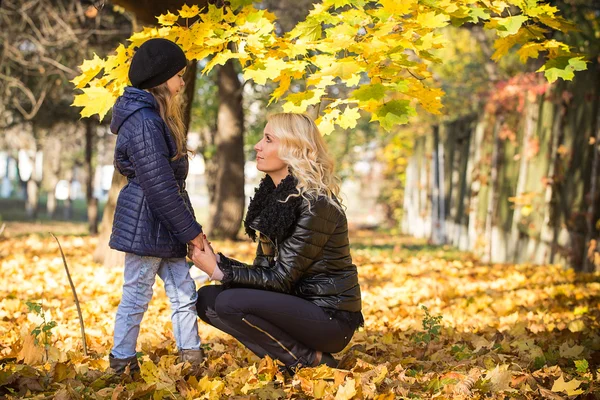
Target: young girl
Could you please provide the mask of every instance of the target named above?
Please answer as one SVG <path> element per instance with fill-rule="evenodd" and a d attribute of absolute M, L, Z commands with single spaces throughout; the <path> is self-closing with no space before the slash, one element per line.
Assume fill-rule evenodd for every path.
<path fill-rule="evenodd" d="M 181 361 L 188 361 L 197 366 L 203 359 L 198 333 L 195 303 L 197 297 L 195 283 L 190 275 L 186 257 L 188 243 L 203 248 L 202 228 L 196 221 L 185 186 L 188 169 L 188 152 L 179 94 L 184 86 L 182 75 L 187 63 L 186 57 L 177 44 L 165 39 L 151 39 L 140 46 L 133 57 L 129 72 L 131 84 L 114 105 L 110 131 L 118 135 L 114 163 L 119 172 L 128 178 L 128 183 L 119 194 L 110 241 L 110 248 L 126 252 L 123 291 L 116 317 L 113 348 L 109 357 L 111 368 L 121 374 L 129 366 L 131 373 L 139 370 L 136 355 L 136 345 L 142 319 L 153 294 L 152 288 L 157 274 L 164 281 L 165 289 L 171 303 L 173 330 Z"/>
<path fill-rule="evenodd" d="M 351 339 L 355 330 L 363 323 L 361 308 L 361 295 L 356 268 L 350 254 L 346 216 L 338 200 L 339 187 L 334 172 L 334 164 L 326 149 L 324 141 L 311 118 L 302 114 L 283 113 L 270 116 L 264 131 L 264 136 L 255 147 L 258 169 L 266 174 L 249 205 L 245 223 L 246 231 L 251 238 L 258 241 L 256 257 L 251 266 L 213 252 L 205 237 L 204 250 L 194 247 L 192 257 L 194 264 L 214 279 L 222 281 L 223 285 L 206 285 L 198 291 L 198 314 L 202 320 L 233 336 L 260 357 L 267 355 L 280 360 L 292 371 L 297 367 L 325 364 L 336 368 L 337 362 L 330 354 L 341 351 Z"/>

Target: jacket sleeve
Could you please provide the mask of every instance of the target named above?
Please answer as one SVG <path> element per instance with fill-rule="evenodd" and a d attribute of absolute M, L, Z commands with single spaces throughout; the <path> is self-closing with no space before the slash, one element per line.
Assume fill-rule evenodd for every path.
<path fill-rule="evenodd" d="M 182 197 L 173 170 L 170 165 L 168 148 L 164 136 L 165 132 L 161 122 L 153 119 L 143 119 L 141 133 L 129 138 L 132 144 L 129 149 L 129 156 L 133 164 L 137 179 L 143 191 L 153 215 L 167 227 L 181 243 L 186 243 L 193 239 L 201 233 L 202 229 Z"/>
<path fill-rule="evenodd" d="M 228 258 L 222 255 L 219 266 L 224 275 L 223 284 L 274 291 L 285 293 L 291 293 L 296 282 L 303 276 L 305 272 L 321 254 L 331 235 L 336 230 L 337 222 L 326 219 L 334 217 L 328 211 L 330 207 L 315 203 L 313 207 L 314 214 L 310 213 L 307 209 L 303 211 L 295 226 L 291 235 L 278 245 L 279 250 L 277 259 L 272 267 L 266 267 L 254 265 L 250 266 Z"/>

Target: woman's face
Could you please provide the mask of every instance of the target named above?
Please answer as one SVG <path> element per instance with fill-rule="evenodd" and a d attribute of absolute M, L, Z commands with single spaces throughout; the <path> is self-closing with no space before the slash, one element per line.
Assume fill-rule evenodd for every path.
<path fill-rule="evenodd" d="M 177 74 L 170 78 L 167 82 L 167 86 L 172 97 L 178 94 L 183 88 L 185 84 L 185 83 L 182 77 L 185 72 L 185 68 L 184 68 Z"/>
<path fill-rule="evenodd" d="M 264 133 L 262 139 L 256 144 L 254 148 L 256 152 L 257 169 L 265 173 L 278 175 L 283 174 L 283 176 L 287 176 L 287 165 L 279 157 L 278 153 L 280 142 L 273 134 L 269 123 L 268 122 L 264 129 Z"/>

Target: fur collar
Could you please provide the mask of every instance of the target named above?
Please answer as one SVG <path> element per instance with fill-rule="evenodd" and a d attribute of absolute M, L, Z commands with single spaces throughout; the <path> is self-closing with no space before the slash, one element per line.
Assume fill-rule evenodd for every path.
<path fill-rule="evenodd" d="M 291 197 L 286 201 L 289 195 L 298 193 L 296 186 L 297 182 L 296 178 L 290 175 L 283 179 L 277 187 L 268 174 L 261 181 L 259 187 L 255 190 L 255 195 L 250 201 L 244 224 L 246 233 L 254 241 L 256 241 L 256 230 L 273 241 L 276 245 L 281 242 L 291 234 L 291 231 L 298 217 L 299 207 L 303 201 L 302 197 Z"/>

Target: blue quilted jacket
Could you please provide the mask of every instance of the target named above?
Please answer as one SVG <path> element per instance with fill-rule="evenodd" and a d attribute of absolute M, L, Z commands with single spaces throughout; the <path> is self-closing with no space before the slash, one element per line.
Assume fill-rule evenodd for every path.
<path fill-rule="evenodd" d="M 183 157 L 175 161 L 170 160 L 176 153 L 176 144 L 167 126 L 158 113 L 158 105 L 151 93 L 132 87 L 127 87 L 123 95 L 118 98 L 113 108 L 111 130 L 117 136 L 114 165 L 120 173 L 128 178 L 128 183 L 120 192 L 117 203 L 109 246 L 114 249 L 143 256 L 149 256 L 165 258 L 185 257 L 187 252 L 186 243 L 194 238 L 202 232 L 202 228 L 196 221 L 184 183 L 188 173 L 188 158 Z"/>

